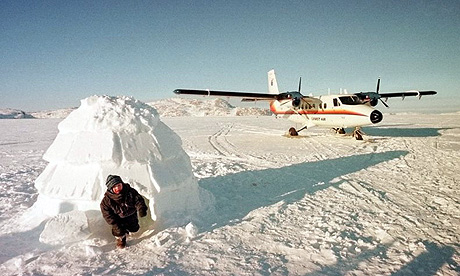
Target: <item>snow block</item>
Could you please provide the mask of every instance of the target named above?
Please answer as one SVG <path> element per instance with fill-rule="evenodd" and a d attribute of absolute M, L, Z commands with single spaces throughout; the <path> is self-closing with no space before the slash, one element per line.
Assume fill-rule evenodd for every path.
<path fill-rule="evenodd" d="M 40 242 L 49 244 L 54 245 L 70 243 L 80 241 L 85 239 L 89 237 L 90 235 L 88 224 L 88 220 L 84 212 L 78 211 L 71 211 L 71 212 L 60 214 L 54 217 L 47 222 L 39 238 Z"/>

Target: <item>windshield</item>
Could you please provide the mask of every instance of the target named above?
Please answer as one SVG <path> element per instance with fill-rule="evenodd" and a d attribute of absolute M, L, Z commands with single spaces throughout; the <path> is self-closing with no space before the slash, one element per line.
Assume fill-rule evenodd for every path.
<path fill-rule="evenodd" d="M 349 95 L 351 96 L 343 96 L 339 97 L 339 98 L 342 103 L 342 104 L 349 105 L 356 105 L 364 103 L 358 98 L 358 97 L 354 95 Z"/>

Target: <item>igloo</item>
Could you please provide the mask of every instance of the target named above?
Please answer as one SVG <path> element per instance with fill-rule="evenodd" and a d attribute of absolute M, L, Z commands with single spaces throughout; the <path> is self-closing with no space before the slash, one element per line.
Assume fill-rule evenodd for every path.
<path fill-rule="evenodd" d="M 199 187 L 193 174 L 190 159 L 182 147 L 180 137 L 161 121 L 157 112 L 154 108 L 131 97 L 91 96 L 81 101 L 81 106 L 68 115 L 58 126 L 59 132 L 56 138 L 43 157 L 49 164 L 36 180 L 35 185 L 39 193 L 37 201 L 33 206 L 34 210 L 49 216 L 78 211 L 99 210 L 99 204 L 106 190 L 105 182 L 108 174 L 120 175 L 124 181 L 136 189 L 147 199 L 152 219 L 162 222 L 164 226 L 181 225 L 191 220 L 198 214 L 209 207 L 212 197 L 207 191 Z"/>

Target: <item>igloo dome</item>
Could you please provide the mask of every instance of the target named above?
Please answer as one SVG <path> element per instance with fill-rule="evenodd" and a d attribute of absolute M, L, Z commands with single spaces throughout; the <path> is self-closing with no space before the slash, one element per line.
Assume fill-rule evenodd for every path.
<path fill-rule="evenodd" d="M 106 190 L 105 181 L 109 174 L 118 175 L 143 195 L 148 202 L 152 219 L 175 224 L 179 224 L 189 221 L 191 217 L 200 212 L 209 204 L 211 195 L 199 187 L 193 174 L 189 156 L 183 150 L 180 137 L 161 121 L 157 112 L 154 108 L 131 97 L 91 96 L 81 101 L 81 106 L 60 123 L 58 135 L 43 157 L 49 164 L 35 182 L 39 195 L 34 208 L 49 216 L 72 211 L 99 210 L 99 204 Z"/>

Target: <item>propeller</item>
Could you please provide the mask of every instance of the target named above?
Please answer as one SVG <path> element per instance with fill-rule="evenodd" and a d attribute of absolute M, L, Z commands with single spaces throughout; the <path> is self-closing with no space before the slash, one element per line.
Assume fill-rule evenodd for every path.
<path fill-rule="evenodd" d="M 377 95 L 379 95 L 379 96 L 378 98 L 385 107 L 389 108 L 389 105 L 381 99 L 380 95 L 379 94 L 380 86 L 380 76 L 378 79 L 376 91 Z"/>
<path fill-rule="evenodd" d="M 293 98 L 292 102 L 292 106 L 295 107 L 299 107 L 299 106 L 301 102 L 301 98 L 296 97 L 294 98 Z"/>
<path fill-rule="evenodd" d="M 292 103 L 293 107 L 299 107 L 302 100 L 301 96 L 299 99 L 299 97 L 295 97 L 292 99 Z M 299 79 L 298 93 L 301 94 L 300 92 L 301 90 L 301 76 Z"/>
<path fill-rule="evenodd" d="M 297 95 L 296 96 L 294 91 L 292 95 L 291 92 L 281 93 L 277 98 L 278 100 L 285 99 L 291 99 L 290 104 L 291 102 L 292 107 L 295 108 L 299 107 L 301 103 L 303 100 L 302 96 L 300 92 L 301 90 L 301 78 L 300 76 L 298 90 L 295 92 L 298 92 L 298 94 L 300 94 L 300 97 Z M 281 103 L 281 106 L 285 104 L 289 103 L 289 101 L 285 101 L 287 102 Z"/>

